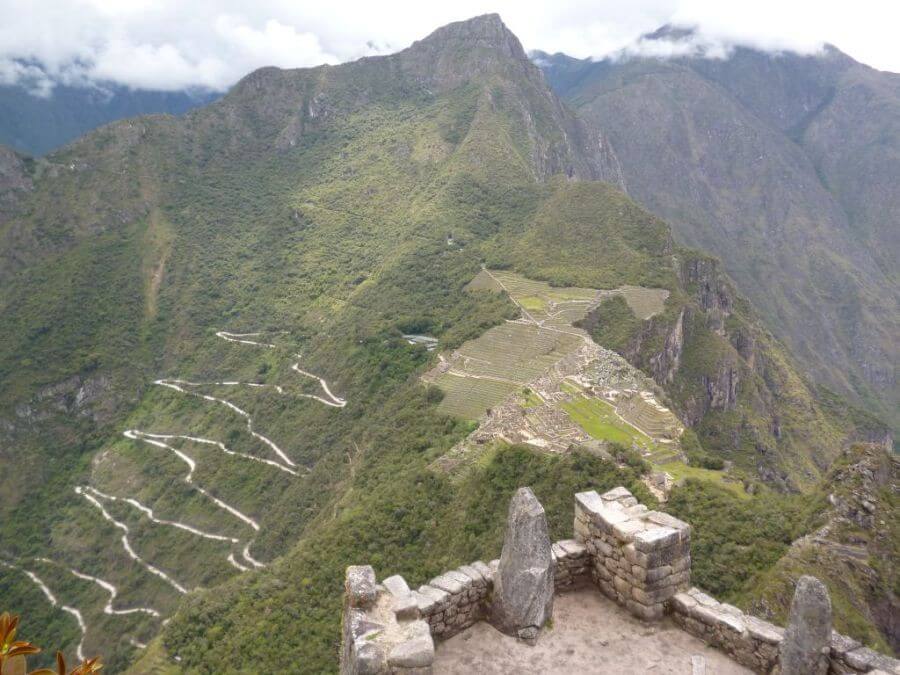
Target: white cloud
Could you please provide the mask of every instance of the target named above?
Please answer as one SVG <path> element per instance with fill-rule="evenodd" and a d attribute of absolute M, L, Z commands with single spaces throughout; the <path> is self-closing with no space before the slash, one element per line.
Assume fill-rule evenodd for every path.
<path fill-rule="evenodd" d="M 617 53 L 652 53 L 660 57 L 701 52 L 709 56 L 721 55 L 734 45 L 811 53 L 828 41 L 874 67 L 900 72 L 900 48 L 893 31 L 900 20 L 900 4 L 874 0 L 817 0 L 547 0 L 524 3 L 519 0 L 456 0 L 452 3 L 432 3 L 409 0 L 376 3 L 359 0 L 332 0 L 326 4 L 295 0 L 79 0 L 0 0 L 0 82 L 22 82 L 46 96 L 53 82 L 110 81 L 140 88 L 177 89 L 194 86 L 223 90 L 255 68 L 265 66 L 298 67 L 345 61 L 367 55 L 397 51 L 446 23 L 497 10 L 529 50 L 562 51 L 578 57 L 601 57 Z M 699 26 L 696 38 L 685 43 L 639 41 L 640 36 L 666 23 Z"/>

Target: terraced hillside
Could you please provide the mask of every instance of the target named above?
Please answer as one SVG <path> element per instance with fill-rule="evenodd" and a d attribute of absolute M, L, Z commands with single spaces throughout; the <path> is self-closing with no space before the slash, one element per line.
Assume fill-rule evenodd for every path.
<path fill-rule="evenodd" d="M 669 290 L 629 286 L 608 290 L 601 290 L 566 286 L 558 287 L 508 271 L 483 269 L 467 286 L 467 290 L 505 293 L 520 312 L 519 317 L 487 331 L 476 339 L 467 342 L 447 356 L 439 355 L 440 364 L 424 377 L 425 381 L 436 385 L 445 393 L 439 408 L 444 413 L 475 420 L 516 391 L 525 387 L 558 362 L 573 354 L 589 340 L 587 333 L 573 325 L 582 319 L 605 298 L 619 295 L 645 319 L 661 311 Z"/>

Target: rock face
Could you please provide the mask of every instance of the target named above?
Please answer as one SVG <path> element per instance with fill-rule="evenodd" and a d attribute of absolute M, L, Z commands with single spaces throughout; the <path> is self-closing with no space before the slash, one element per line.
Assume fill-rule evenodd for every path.
<path fill-rule="evenodd" d="M 544 509 L 529 488 L 520 488 L 510 502 L 506 532 L 498 570 L 495 576 L 492 618 L 497 628 L 503 632 L 528 641 L 536 638 L 539 630 L 552 615 L 555 567 Z"/>
<path fill-rule="evenodd" d="M 781 649 L 781 675 L 823 675 L 828 672 L 828 655 L 831 641 L 832 623 L 831 602 L 826 588 L 822 582 L 812 576 L 803 576 L 798 581 L 791 606 L 789 622 Z"/>

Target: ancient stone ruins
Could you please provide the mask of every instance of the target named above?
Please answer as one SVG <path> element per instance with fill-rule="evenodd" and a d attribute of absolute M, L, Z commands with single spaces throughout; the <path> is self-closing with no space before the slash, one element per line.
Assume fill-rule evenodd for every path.
<path fill-rule="evenodd" d="M 797 584 L 787 629 L 753 617 L 691 586 L 691 526 L 667 514 L 649 510 L 622 486 L 600 495 L 593 491 L 575 494 L 574 539 L 550 542 L 543 508 L 529 488 L 519 488 L 511 501 L 501 557 L 488 563 L 477 561 L 443 574 L 412 591 L 401 576 L 388 577 L 379 584 L 371 566 L 352 566 L 347 569 L 342 634 L 341 672 L 350 675 L 431 673 L 441 642 L 481 621 L 527 645 L 539 643 L 552 618 L 554 593 L 584 593 L 592 587 L 645 623 L 669 622 L 718 651 L 736 665 L 757 673 L 804 675 L 866 673 L 900 673 L 900 661 L 882 655 L 831 629 L 831 604 L 824 584 L 812 577 L 802 577 Z M 598 652 L 593 659 L 602 672 L 617 672 Z"/>

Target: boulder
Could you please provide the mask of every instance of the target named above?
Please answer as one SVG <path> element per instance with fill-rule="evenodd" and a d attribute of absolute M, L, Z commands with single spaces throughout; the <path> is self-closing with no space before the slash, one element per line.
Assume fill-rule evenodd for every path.
<path fill-rule="evenodd" d="M 801 576 L 797 583 L 791 605 L 789 621 L 781 647 L 780 655 L 781 675 L 825 675 L 828 671 L 828 658 L 832 636 L 832 612 L 830 600 L 827 590 L 822 582 L 811 576 Z"/>
<path fill-rule="evenodd" d="M 528 641 L 536 639 L 539 629 L 552 617 L 555 567 L 544 509 L 529 488 L 520 488 L 511 499 L 504 542 L 498 567 L 494 579 L 494 589 L 491 619 L 495 626 L 502 632 Z"/>

